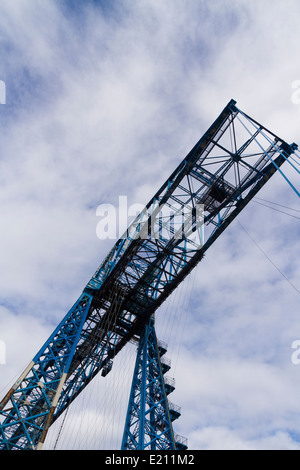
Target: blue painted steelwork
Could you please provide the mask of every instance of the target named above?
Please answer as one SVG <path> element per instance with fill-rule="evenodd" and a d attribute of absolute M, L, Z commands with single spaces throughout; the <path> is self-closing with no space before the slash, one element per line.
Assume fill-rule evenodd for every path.
<path fill-rule="evenodd" d="M 10 444 L 2 447 L 10 450 L 10 448 L 21 449 L 25 448 L 34 449 L 39 442 L 43 443 L 46 432 L 51 422 L 59 396 L 57 396 L 57 391 L 61 391 L 66 378 L 76 349 L 78 345 L 84 324 L 91 305 L 92 297 L 87 294 L 82 294 L 70 311 L 31 362 L 23 375 L 14 385 L 6 397 L 10 403 L 10 408 L 3 410 L 2 414 L 6 417 L 0 429 L 1 437 Z"/>
<path fill-rule="evenodd" d="M 156 335 L 153 318 L 151 317 L 145 326 L 140 338 L 132 384 L 122 443 L 122 450 L 168 450 L 187 449 L 186 444 L 174 434 L 172 422 L 180 416 L 179 408 L 169 402 L 168 396 L 174 389 L 173 381 L 164 376 L 169 369 L 169 365 L 168 361 L 162 361 L 161 357 L 165 351 L 161 351 Z"/>
<path fill-rule="evenodd" d="M 297 148 L 295 144 L 290 145 L 237 109 L 235 101 L 231 100 L 208 130 L 175 170 L 116 244 L 92 277 L 74 306 L 0 403 L 0 448 L 7 449 L 41 448 L 49 427 L 68 407 L 99 371 L 105 376 L 110 371 L 113 358 L 133 337 L 140 338 L 150 317 L 201 260 L 207 250 L 273 175 Z M 257 128 L 252 129 L 253 122 Z"/>

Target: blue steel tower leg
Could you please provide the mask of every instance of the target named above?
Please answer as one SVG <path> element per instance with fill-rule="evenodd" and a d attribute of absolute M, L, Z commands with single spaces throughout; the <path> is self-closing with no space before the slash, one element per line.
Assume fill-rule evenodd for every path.
<path fill-rule="evenodd" d="M 140 338 L 133 378 L 122 444 L 122 450 L 177 450 L 176 437 L 173 430 L 172 421 L 180 416 L 179 408 L 169 403 L 167 395 L 174 390 L 173 383 L 167 380 L 163 375 L 168 368 L 168 363 L 161 361 L 161 353 L 155 330 L 153 317 L 151 317 L 145 326 Z"/>

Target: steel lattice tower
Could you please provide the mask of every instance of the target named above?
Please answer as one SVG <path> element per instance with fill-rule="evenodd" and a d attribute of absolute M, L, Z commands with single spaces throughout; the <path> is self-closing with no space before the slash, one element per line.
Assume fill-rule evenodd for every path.
<path fill-rule="evenodd" d="M 235 100 L 231 100 L 208 130 L 170 176 L 140 214 L 114 246 L 86 286 L 79 298 L 0 403 L 0 449 L 41 449 L 50 426 L 101 370 L 103 377 L 110 371 L 113 359 L 132 338 L 138 339 L 144 335 L 152 315 L 201 260 L 208 249 L 272 176 L 298 147 L 294 144 L 290 145 L 237 108 Z M 138 380 L 138 372 L 133 379 Z"/>
<path fill-rule="evenodd" d="M 164 376 L 170 368 L 170 362 L 161 357 L 167 352 L 165 346 L 157 341 L 153 318 L 151 317 L 145 326 L 140 337 L 128 409 L 122 444 L 122 450 L 178 450 L 186 449 L 185 439 L 180 436 L 174 434 L 172 422 L 180 416 L 180 408 L 169 401 L 167 396 L 174 390 L 175 380 Z"/>

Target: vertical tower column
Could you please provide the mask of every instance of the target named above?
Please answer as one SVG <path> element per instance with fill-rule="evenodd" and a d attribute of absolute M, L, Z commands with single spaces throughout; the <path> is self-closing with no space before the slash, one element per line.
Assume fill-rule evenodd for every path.
<path fill-rule="evenodd" d="M 169 365 L 168 361 L 161 361 L 161 354 L 162 350 L 159 346 L 156 335 L 153 316 L 151 317 L 143 329 L 140 339 L 135 366 L 122 444 L 122 450 L 177 450 L 177 444 L 173 429 L 172 421 L 180 416 L 179 408 L 169 403 L 168 398 L 168 394 L 174 390 L 174 381 L 164 377 L 165 372 L 169 369 Z"/>

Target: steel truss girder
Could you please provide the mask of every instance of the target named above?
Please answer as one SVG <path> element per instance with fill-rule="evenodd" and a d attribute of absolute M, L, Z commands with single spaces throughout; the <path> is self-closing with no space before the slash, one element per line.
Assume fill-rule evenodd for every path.
<path fill-rule="evenodd" d="M 134 337 L 139 337 L 149 318 L 200 261 L 207 250 L 295 150 L 298 146 L 288 144 L 238 109 L 235 101 L 231 100 L 208 130 L 165 182 L 140 214 L 114 246 L 88 283 L 78 301 L 38 353 L 30 365 L 0 403 L 0 448 L 29 448 L 41 446 L 48 428 L 61 414 L 100 370 L 108 370 L 107 366 L 117 353 Z M 76 335 L 67 333 L 70 326 L 75 325 L 74 314 L 83 321 L 76 322 Z M 46 384 L 48 393 L 41 393 L 39 385 L 42 379 Z M 167 221 L 162 214 L 164 209 L 174 210 Z M 86 307 L 81 311 L 80 303 L 84 299 Z M 205 227 L 205 241 L 202 235 Z M 26 400 L 26 407 L 21 401 Z"/>

